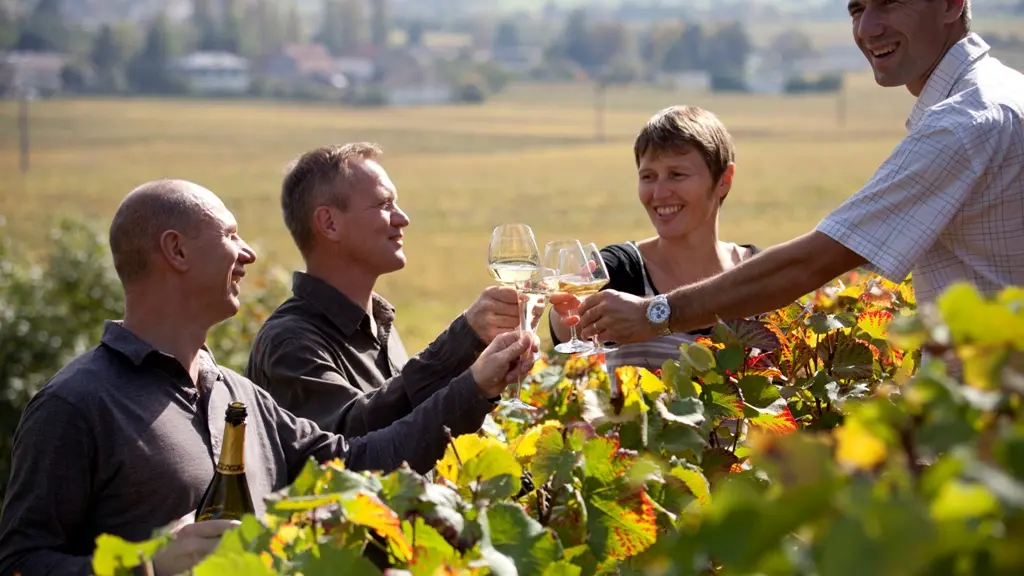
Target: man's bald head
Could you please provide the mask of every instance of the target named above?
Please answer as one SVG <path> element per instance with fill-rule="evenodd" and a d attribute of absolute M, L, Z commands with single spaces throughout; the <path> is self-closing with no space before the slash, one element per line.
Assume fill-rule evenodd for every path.
<path fill-rule="evenodd" d="M 219 200 L 213 193 L 198 185 L 184 180 L 164 179 L 142 184 L 125 197 L 114 216 L 109 231 L 109 242 L 116 271 L 123 285 L 127 285 L 140 279 L 149 271 L 151 259 L 159 250 L 161 238 L 165 231 L 173 230 L 188 238 L 195 238 L 199 233 L 204 222 L 211 217 L 211 210 Z"/>

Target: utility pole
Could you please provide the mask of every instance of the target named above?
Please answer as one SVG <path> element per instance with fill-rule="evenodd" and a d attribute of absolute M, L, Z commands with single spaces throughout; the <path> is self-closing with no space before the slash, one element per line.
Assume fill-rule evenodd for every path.
<path fill-rule="evenodd" d="M 837 96 L 837 121 L 840 128 L 846 128 L 848 102 L 846 85 L 847 85 L 845 73 L 840 73 L 839 86 Z"/>
<path fill-rule="evenodd" d="M 29 94 L 27 89 L 19 89 L 19 122 L 20 144 L 20 165 L 22 174 L 27 174 L 30 167 L 30 126 L 29 121 L 30 117 L 29 110 Z"/>

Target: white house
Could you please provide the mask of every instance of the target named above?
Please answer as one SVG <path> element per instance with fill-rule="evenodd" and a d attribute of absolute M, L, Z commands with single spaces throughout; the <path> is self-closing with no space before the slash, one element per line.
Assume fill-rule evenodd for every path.
<path fill-rule="evenodd" d="M 243 94 L 249 91 L 251 81 L 250 64 L 248 60 L 237 55 L 225 52 L 195 52 L 171 62 L 171 69 L 182 75 L 192 91 L 203 94 Z"/>

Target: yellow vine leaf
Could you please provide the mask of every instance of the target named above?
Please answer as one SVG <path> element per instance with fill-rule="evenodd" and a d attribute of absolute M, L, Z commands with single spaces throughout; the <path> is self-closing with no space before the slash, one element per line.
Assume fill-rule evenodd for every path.
<path fill-rule="evenodd" d="M 885 443 L 871 432 L 857 419 L 848 419 L 843 425 L 835 429 L 834 434 L 837 443 L 835 456 L 838 463 L 854 470 L 871 470 L 884 461 L 887 455 L 887 448 Z"/>
<path fill-rule="evenodd" d="M 460 460 L 464 463 L 481 452 L 488 447 L 492 446 L 505 447 L 504 443 L 494 437 L 484 437 L 474 434 L 466 434 L 453 439 Z M 453 483 L 457 483 L 459 474 L 460 466 L 452 447 L 450 442 L 443 456 L 436 466 L 440 475 Z"/>
<path fill-rule="evenodd" d="M 545 430 L 552 429 L 559 429 L 563 426 L 558 420 L 548 420 L 543 423 L 530 428 L 523 434 L 513 441 L 512 448 L 514 455 L 522 462 L 529 462 L 537 451 L 537 442 Z"/>
<path fill-rule="evenodd" d="M 347 520 L 373 530 L 383 537 L 387 538 L 395 547 L 396 556 L 401 560 L 406 561 L 412 557 L 412 547 L 402 530 L 401 521 L 397 514 L 377 497 L 367 493 L 360 493 L 353 499 L 344 503 Z"/>

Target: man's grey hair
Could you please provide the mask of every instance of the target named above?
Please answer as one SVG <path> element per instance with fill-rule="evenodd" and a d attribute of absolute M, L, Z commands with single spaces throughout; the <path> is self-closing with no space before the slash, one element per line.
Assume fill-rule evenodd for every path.
<path fill-rule="evenodd" d="M 209 206 L 197 192 L 198 186 L 188 181 L 171 179 L 162 179 L 145 183 L 131 191 L 124 199 L 113 217 L 109 231 L 109 243 L 116 272 L 124 287 L 139 280 L 149 271 L 152 257 L 159 249 L 160 238 L 165 231 L 173 230 L 189 238 L 195 238 L 200 232 L 202 224 L 209 215 Z"/>
<path fill-rule="evenodd" d="M 971 30 L 972 15 L 971 10 L 971 0 L 964 0 L 962 16 L 961 17 L 961 21 L 963 24 L 966 32 L 970 32 Z"/>

